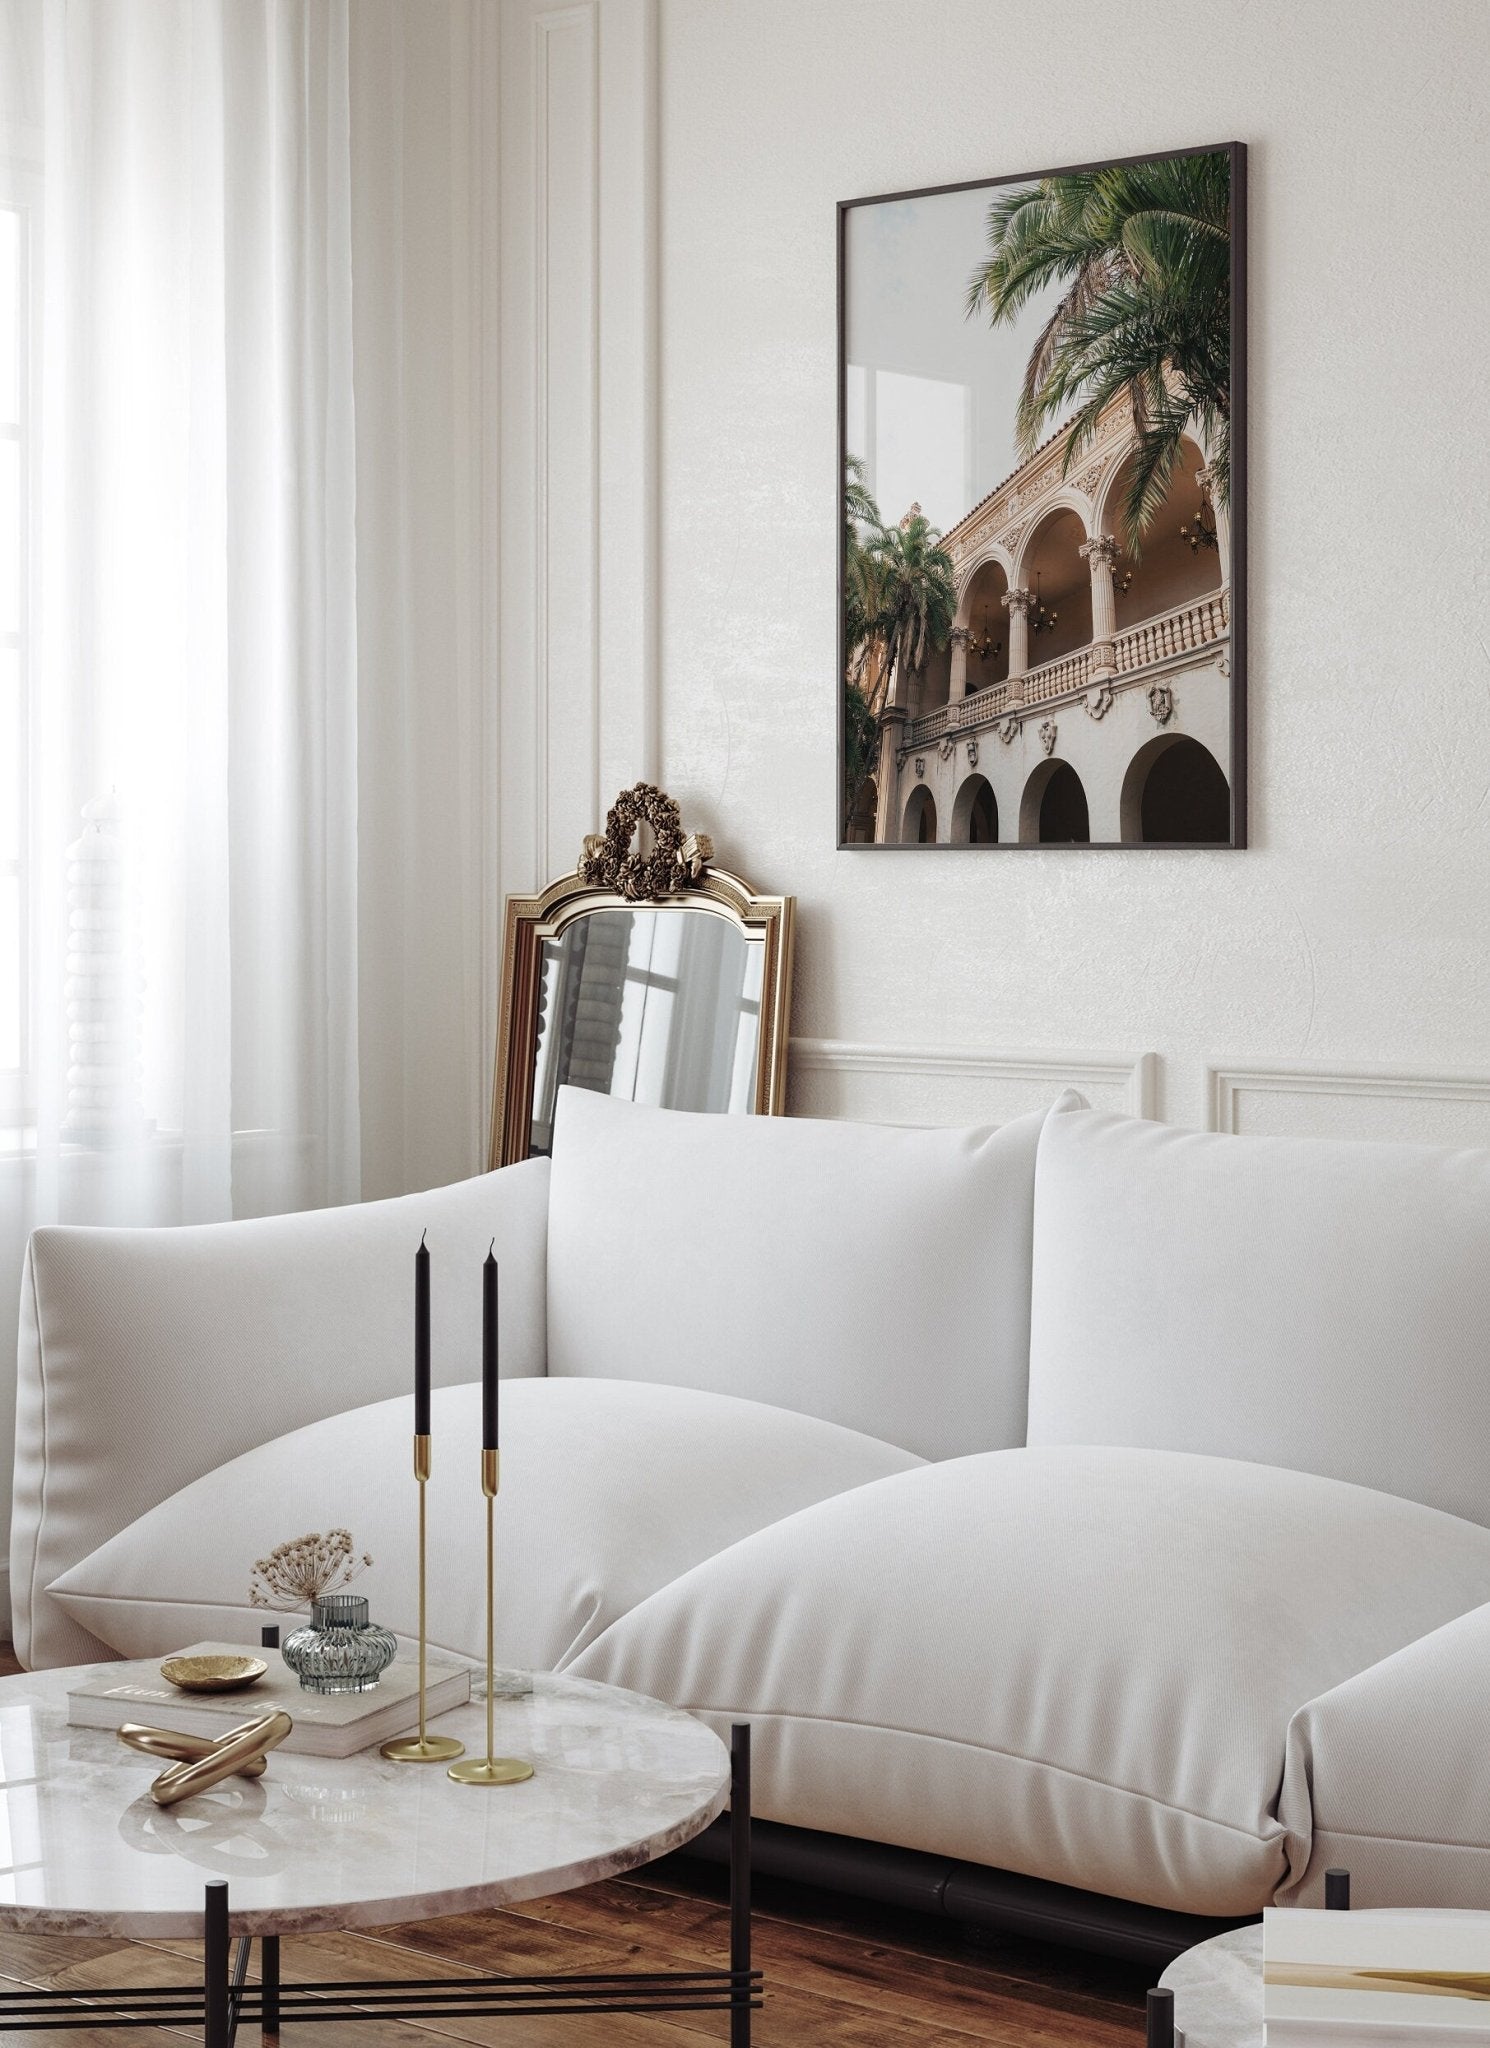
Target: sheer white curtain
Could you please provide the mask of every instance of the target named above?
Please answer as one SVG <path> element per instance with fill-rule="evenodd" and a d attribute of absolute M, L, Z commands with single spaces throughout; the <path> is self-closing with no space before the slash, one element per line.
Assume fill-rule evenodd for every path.
<path fill-rule="evenodd" d="M 357 1083 L 355 470 L 351 330 L 348 0 L 150 0 L 42 0 L 41 215 L 34 268 L 39 329 L 30 891 L 35 1137 L 29 1220 L 206 1220 L 247 1209 L 353 1198 L 359 1186 Z"/>
<path fill-rule="evenodd" d="M 483 596 L 494 559 L 481 529 L 496 425 L 486 244 L 495 235 L 494 18 L 483 0 L 0 0 L 0 208 L 14 166 L 27 199 L 31 553 L 22 633 L 29 709 L 21 846 L 26 1030 L 19 1129 L 0 1130 L 0 1344 L 9 1350 L 26 1234 L 39 1223 L 188 1223 L 349 1200 L 457 1179 L 482 1164 L 491 905 L 485 708 L 494 617 Z M 0 1375 L 0 1520 L 8 1497 L 10 1374 Z"/>

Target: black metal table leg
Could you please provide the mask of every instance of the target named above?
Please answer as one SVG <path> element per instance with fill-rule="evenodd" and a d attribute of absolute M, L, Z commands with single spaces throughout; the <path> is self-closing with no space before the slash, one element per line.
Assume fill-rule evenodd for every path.
<path fill-rule="evenodd" d="M 1147 1994 L 1146 2029 L 1146 2048 L 1173 2048 L 1175 2037 L 1174 2012 L 1174 1993 L 1165 1988 L 1153 1988 Z"/>
<path fill-rule="evenodd" d="M 261 1963 L 261 2031 L 264 2038 L 278 2037 L 280 2029 L 280 1938 L 276 1935 L 264 1935 L 260 1940 Z"/>
<path fill-rule="evenodd" d="M 736 1723 L 731 1730 L 730 1906 L 731 2031 L 729 2048 L 750 2048 L 753 1987 L 751 1972 L 751 1823 L 750 1726 Z"/>
<path fill-rule="evenodd" d="M 205 1893 L 204 1920 L 204 2048 L 229 2048 L 229 1936 L 228 1885 L 223 1879 L 207 1882 Z"/>

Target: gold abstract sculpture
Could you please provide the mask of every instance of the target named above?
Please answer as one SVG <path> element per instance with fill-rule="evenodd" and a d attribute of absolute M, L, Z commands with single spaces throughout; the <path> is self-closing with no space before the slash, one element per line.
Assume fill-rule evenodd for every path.
<path fill-rule="evenodd" d="M 168 1806 L 207 1790 L 234 1774 L 254 1779 L 264 1774 L 267 1753 L 284 1741 L 294 1727 L 290 1714 L 276 1709 L 212 1739 L 128 1722 L 119 1729 L 119 1739 L 128 1746 L 144 1753 L 173 1760 L 151 1786 L 151 1796 L 157 1805 Z"/>

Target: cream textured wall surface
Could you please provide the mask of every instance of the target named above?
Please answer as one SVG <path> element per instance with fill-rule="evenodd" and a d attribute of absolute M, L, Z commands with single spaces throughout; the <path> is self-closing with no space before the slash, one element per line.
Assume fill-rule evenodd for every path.
<path fill-rule="evenodd" d="M 1485 618 L 1484 473 L 1490 406 L 1474 340 L 1490 309 L 1482 220 L 1490 11 L 1478 3 L 1198 6 L 1138 0 L 1118 18 L 1088 0 L 1031 9 L 995 0 L 587 0 L 505 0 L 501 54 L 501 887 L 526 888 L 558 870 L 621 782 L 655 772 L 741 871 L 801 903 L 792 1102 L 798 1110 L 927 1121 L 1016 1115 L 1070 1079 L 1099 1101 L 1220 1128 L 1490 1141 L 1484 916 L 1490 904 L 1490 637 Z M 835 851 L 835 202 L 849 196 L 1234 138 L 1251 149 L 1251 850 L 1232 852 Z"/>
<path fill-rule="evenodd" d="M 1489 209 L 1490 10 L 1479 0 L 1339 5 L 1332 0 L 1016 4 L 1008 0 L 662 0 L 658 16 L 659 116 L 661 759 L 662 781 L 743 873 L 799 897 L 797 1033 L 871 1045 L 1158 1052 L 1157 1110 L 1180 1121 L 1490 1138 L 1484 1089 L 1453 1077 L 1488 1072 L 1486 919 L 1490 909 L 1490 666 L 1485 505 L 1490 393 L 1480 360 L 1490 301 L 1483 223 Z M 864 194 L 1235 138 L 1251 150 L 1251 851 L 835 852 L 835 201 Z M 1326 1083 L 1250 1094 L 1207 1078 L 1211 1066 L 1330 1069 Z M 798 1078 L 798 1106 L 873 1106 L 872 1088 L 848 1098 Z"/>

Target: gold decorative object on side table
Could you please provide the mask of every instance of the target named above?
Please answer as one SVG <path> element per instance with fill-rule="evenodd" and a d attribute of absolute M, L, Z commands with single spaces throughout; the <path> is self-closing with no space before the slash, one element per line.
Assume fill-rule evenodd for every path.
<path fill-rule="evenodd" d="M 127 1722 L 119 1730 L 119 1740 L 138 1751 L 171 1759 L 170 1767 L 153 1782 L 150 1795 L 157 1805 L 168 1806 L 210 1789 L 230 1776 L 262 1777 L 267 1753 L 281 1743 L 292 1731 L 293 1719 L 282 1710 L 275 1710 L 212 1739 Z"/>
<path fill-rule="evenodd" d="M 495 1686 L 494 1646 L 494 1503 L 500 1484 L 500 1451 L 485 1447 L 481 1454 L 481 1472 L 486 1511 L 486 1752 L 484 1757 L 467 1757 L 449 1766 L 447 1776 L 457 1783 L 489 1786 L 522 1782 L 534 1776 L 533 1764 L 523 1759 L 495 1757 L 494 1750 L 494 1708 Z"/>
<path fill-rule="evenodd" d="M 426 1490 L 432 1467 L 431 1435 L 415 1433 L 414 1442 L 414 1470 L 418 1491 L 418 1622 L 419 1644 L 418 1733 L 381 1744 L 380 1754 L 387 1759 L 400 1762 L 424 1762 L 445 1761 L 462 1756 L 465 1745 L 451 1736 L 430 1736 L 427 1731 L 426 1694 L 426 1568 L 427 1537 Z"/>
<path fill-rule="evenodd" d="M 264 1676 L 268 1668 L 264 1660 L 256 1657 L 211 1654 L 168 1657 L 160 1666 L 160 1674 L 173 1686 L 185 1692 L 221 1693 L 244 1689 Z"/>

